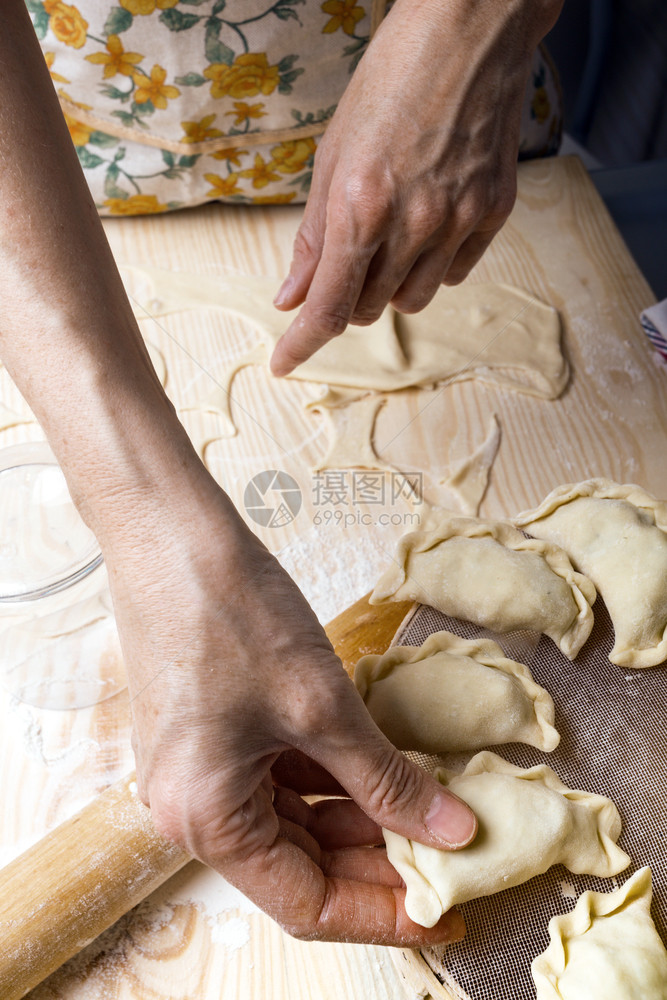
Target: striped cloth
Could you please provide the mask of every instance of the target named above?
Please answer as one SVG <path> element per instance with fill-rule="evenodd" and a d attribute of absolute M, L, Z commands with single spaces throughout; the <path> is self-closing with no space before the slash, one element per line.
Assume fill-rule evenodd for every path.
<path fill-rule="evenodd" d="M 667 298 L 643 311 L 640 317 L 641 324 L 649 340 L 666 364 L 667 362 Z"/>

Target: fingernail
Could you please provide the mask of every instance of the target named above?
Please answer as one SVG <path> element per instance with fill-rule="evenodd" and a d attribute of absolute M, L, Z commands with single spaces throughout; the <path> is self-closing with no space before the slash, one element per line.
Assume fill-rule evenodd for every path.
<path fill-rule="evenodd" d="M 477 824 L 473 813 L 466 805 L 452 796 L 436 795 L 425 817 L 425 824 L 430 833 L 449 847 L 458 847 L 466 845 L 471 840 L 475 833 Z"/>
<path fill-rule="evenodd" d="M 284 305 L 289 298 L 293 291 L 295 284 L 294 278 L 289 274 L 281 286 L 273 301 L 274 305 L 279 306 Z"/>
<path fill-rule="evenodd" d="M 443 924 L 443 937 L 441 941 L 452 944 L 459 942 L 465 938 L 466 932 L 466 927 L 464 919 L 460 912 L 456 909 L 452 909 L 442 918 Z"/>

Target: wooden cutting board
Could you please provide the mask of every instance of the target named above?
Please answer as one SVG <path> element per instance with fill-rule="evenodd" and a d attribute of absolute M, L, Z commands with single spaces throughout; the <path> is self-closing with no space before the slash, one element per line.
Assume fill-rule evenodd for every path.
<path fill-rule="evenodd" d="M 520 165 L 518 202 L 512 215 L 469 281 L 505 281 L 526 288 L 561 310 L 565 349 L 574 375 L 561 399 L 549 403 L 472 382 L 391 396 L 378 417 L 375 432 L 376 451 L 398 468 L 424 471 L 426 490 L 484 439 L 491 414 L 498 414 L 503 437 L 481 513 L 505 516 L 537 502 L 554 485 L 598 474 L 639 483 L 660 496 L 667 497 L 667 374 L 657 366 L 639 326 L 638 313 L 654 300 L 584 170 L 576 159 L 556 159 Z M 403 990 L 385 949 L 303 943 L 289 939 L 261 914 L 223 909 L 218 920 L 203 908 L 184 901 L 183 874 L 158 893 L 149 910 L 142 906 L 105 937 L 105 951 L 74 961 L 31 994 L 32 1000 L 155 1000 L 236 1000 L 237 996 L 297 1000 L 396 1000 Z M 123 694 L 90 709 L 69 713 L 43 712 L 16 704 L 0 692 L 0 770 L 5 808 L 0 816 L 1 865 L 132 769 L 127 697 Z M 214 274 L 230 269 L 280 276 L 287 266 L 301 211 L 290 207 L 257 209 L 212 205 L 170 216 L 107 221 L 105 227 L 118 261 Z M 239 506 L 249 478 L 263 468 L 282 468 L 294 475 L 309 493 L 310 466 L 321 453 L 325 433 L 301 407 L 308 396 L 307 386 L 273 380 L 255 367 L 242 372 L 237 382 L 239 436 L 212 445 L 206 458 Z M 325 621 L 368 590 L 403 528 L 358 522 L 339 529 L 313 525 L 313 504 L 305 503 L 303 512 L 279 533 L 258 529 L 263 539 L 287 564 Z M 164 329 L 144 330 L 165 356 L 169 373 L 167 387 L 182 409 L 202 387 L 195 358 L 209 365 L 234 354 L 238 328 L 205 311 L 168 317 Z M 27 425 L 0 432 L 0 446 L 42 437 L 38 427 Z M 183 414 L 186 425 L 203 434 L 214 417 Z M 0 370 L 1 398 L 13 406 L 13 390 Z M 280 447 L 268 438 L 262 427 L 269 426 Z"/>

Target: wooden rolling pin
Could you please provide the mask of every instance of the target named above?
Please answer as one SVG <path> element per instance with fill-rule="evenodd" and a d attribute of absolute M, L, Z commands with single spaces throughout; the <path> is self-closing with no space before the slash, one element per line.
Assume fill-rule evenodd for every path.
<path fill-rule="evenodd" d="M 0 999 L 18 1000 L 172 876 L 192 859 L 186 853 L 157 834 L 151 822 L 150 813 L 137 797 L 134 775 L 127 776 L 0 871 Z M 348 673 L 362 653 L 384 651 L 411 605 L 401 602 L 371 609 L 365 596 L 339 615 L 325 629 Z"/>

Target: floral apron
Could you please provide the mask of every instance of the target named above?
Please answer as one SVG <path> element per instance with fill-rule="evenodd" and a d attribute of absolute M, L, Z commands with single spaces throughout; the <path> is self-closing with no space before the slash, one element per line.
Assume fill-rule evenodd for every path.
<path fill-rule="evenodd" d="M 254 204 L 305 202 L 309 189 L 316 145 L 386 8 L 384 0 L 127 0 L 80 0 L 76 5 L 54 0 L 26 0 L 85 176 L 101 215 L 130 215 L 160 212 L 198 204 L 210 199 Z M 543 155 L 557 151 L 562 126 L 557 78 L 543 52 L 537 52 L 524 107 L 520 156 Z"/>

